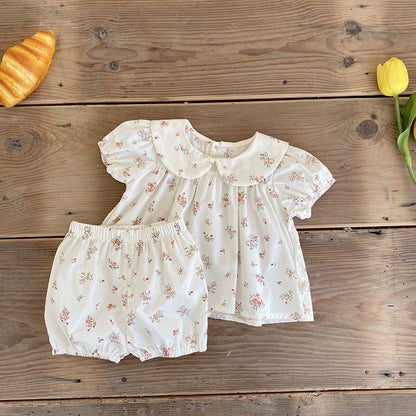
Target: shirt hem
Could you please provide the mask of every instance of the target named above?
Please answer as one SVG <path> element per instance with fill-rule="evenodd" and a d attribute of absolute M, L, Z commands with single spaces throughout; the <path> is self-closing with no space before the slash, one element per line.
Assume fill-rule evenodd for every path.
<path fill-rule="evenodd" d="M 291 315 L 285 314 L 274 314 L 266 315 L 260 318 L 256 317 L 251 317 L 233 314 L 214 311 L 210 311 L 207 316 L 212 319 L 225 320 L 246 324 L 251 326 L 255 326 L 259 327 L 265 324 L 281 323 L 292 322 L 313 322 L 314 318 L 313 314 L 305 314 L 301 315 L 295 314 Z"/>

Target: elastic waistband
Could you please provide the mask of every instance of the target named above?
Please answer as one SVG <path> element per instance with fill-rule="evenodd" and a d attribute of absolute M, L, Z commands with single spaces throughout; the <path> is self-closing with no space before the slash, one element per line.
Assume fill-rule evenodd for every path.
<path fill-rule="evenodd" d="M 67 233 L 66 237 L 78 236 L 85 240 L 92 238 L 103 240 L 111 240 L 119 238 L 125 241 L 137 242 L 141 241 L 152 240 L 155 244 L 158 239 L 167 236 L 177 236 L 186 229 L 185 222 L 181 219 L 175 219 L 177 220 L 166 222 L 167 221 L 156 222 L 148 224 L 132 225 L 94 225 L 72 221 L 69 228 L 69 232 Z"/>

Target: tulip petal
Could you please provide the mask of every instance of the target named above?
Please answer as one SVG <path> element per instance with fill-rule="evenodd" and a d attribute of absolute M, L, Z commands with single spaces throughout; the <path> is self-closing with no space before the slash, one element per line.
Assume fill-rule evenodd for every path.
<path fill-rule="evenodd" d="M 398 95 L 407 89 L 409 81 L 407 69 L 403 62 L 399 59 L 393 57 L 383 65 L 383 68 L 390 88 L 394 95 Z"/>
<path fill-rule="evenodd" d="M 377 79 L 378 87 L 381 93 L 386 96 L 392 96 L 394 95 L 391 89 L 387 80 L 386 73 L 385 73 L 383 65 L 379 64 L 377 68 Z"/>

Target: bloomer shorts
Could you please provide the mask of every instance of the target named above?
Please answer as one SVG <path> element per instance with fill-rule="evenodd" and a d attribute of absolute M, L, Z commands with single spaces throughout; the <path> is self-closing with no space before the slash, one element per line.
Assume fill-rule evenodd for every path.
<path fill-rule="evenodd" d="M 207 338 L 207 290 L 202 263 L 198 248 L 181 219 L 169 222 L 159 222 L 148 225 L 128 226 L 116 226 L 92 225 L 72 222 L 68 232 L 58 248 L 52 266 L 45 307 L 45 321 L 53 354 L 66 354 L 101 358 L 117 362 L 130 353 L 138 357 L 143 361 L 155 357 L 174 357 L 206 350 Z"/>

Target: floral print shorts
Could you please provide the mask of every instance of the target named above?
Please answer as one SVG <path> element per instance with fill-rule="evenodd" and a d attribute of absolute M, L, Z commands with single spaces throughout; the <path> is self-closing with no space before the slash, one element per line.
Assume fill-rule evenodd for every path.
<path fill-rule="evenodd" d="M 200 253 L 182 219 L 174 221 L 132 226 L 94 225 L 72 222 L 68 232 L 58 248 L 53 263 L 47 293 L 45 309 L 45 321 L 53 354 L 66 354 L 100 358 L 117 362 L 130 353 L 143 361 L 155 357 L 175 357 L 206 350 L 207 338 L 207 288 Z"/>

